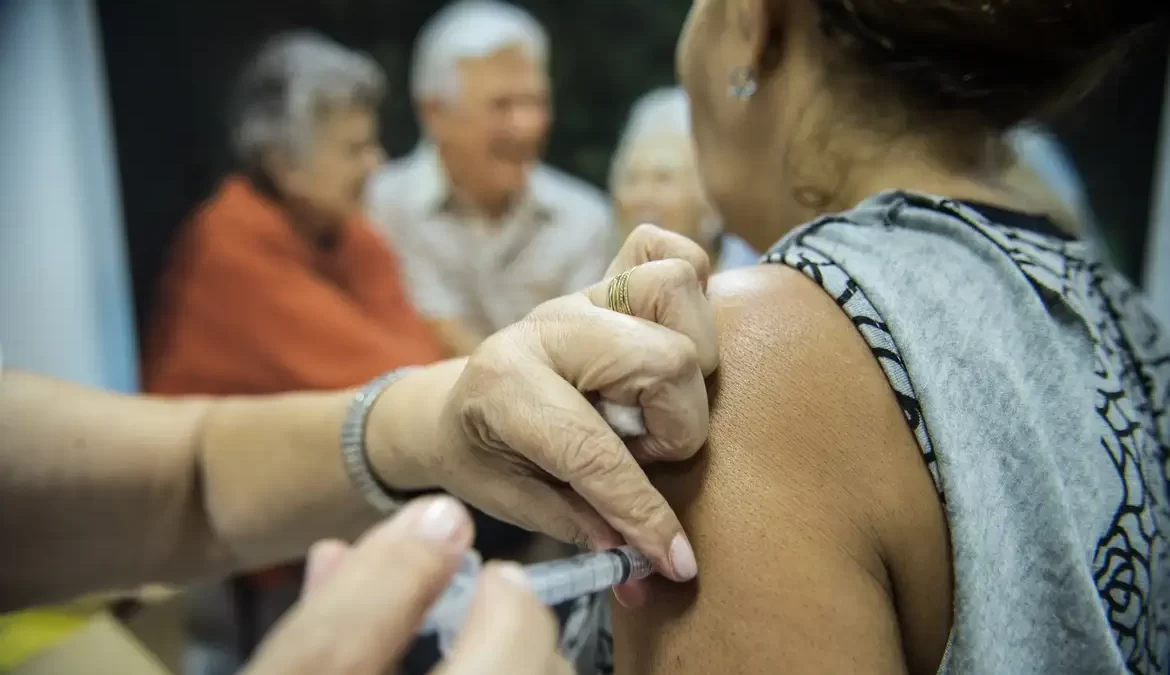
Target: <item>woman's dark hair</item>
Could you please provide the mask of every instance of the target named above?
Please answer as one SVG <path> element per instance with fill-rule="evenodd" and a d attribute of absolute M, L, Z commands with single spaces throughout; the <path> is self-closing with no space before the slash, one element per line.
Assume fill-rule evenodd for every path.
<path fill-rule="evenodd" d="M 842 48 L 852 64 L 867 74 L 876 73 L 916 110 L 930 114 L 962 114 L 996 130 L 1008 128 L 1026 119 L 1042 116 L 1066 101 L 1084 94 L 1136 38 L 1170 15 L 1170 0 L 814 0 L 820 14 L 822 29 L 832 44 Z"/>

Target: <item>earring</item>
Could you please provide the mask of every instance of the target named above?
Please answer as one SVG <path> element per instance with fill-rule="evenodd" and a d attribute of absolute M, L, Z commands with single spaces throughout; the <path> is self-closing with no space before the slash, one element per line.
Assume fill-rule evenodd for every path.
<path fill-rule="evenodd" d="M 758 83 L 754 67 L 736 67 L 731 71 L 729 81 L 729 95 L 734 98 L 742 100 L 750 99 L 758 90 Z"/>

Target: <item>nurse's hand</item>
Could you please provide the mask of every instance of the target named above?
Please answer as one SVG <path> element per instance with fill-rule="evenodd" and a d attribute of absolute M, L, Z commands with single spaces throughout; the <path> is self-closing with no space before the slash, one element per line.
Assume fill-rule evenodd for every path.
<path fill-rule="evenodd" d="M 308 558 L 304 597 L 284 618 L 243 673 L 247 675 L 380 675 L 392 671 L 412 642 L 426 612 L 451 579 L 473 538 L 472 521 L 460 503 L 448 497 L 419 499 L 371 531 L 352 548 L 338 541 L 322 542 L 313 547 Z M 483 675 L 493 673 L 516 675 L 568 675 L 572 670 L 555 652 L 558 631 L 553 615 L 526 586 L 521 569 L 513 564 L 488 564 L 481 577 L 467 622 L 453 650 L 436 672 L 445 675 Z"/>
<path fill-rule="evenodd" d="M 628 542 L 652 558 L 659 572 L 681 582 L 698 573 L 693 553 L 676 515 L 645 475 L 639 463 L 688 460 L 704 445 L 708 434 L 708 405 L 704 377 L 715 369 L 718 357 L 713 313 L 703 293 L 710 265 L 702 249 L 683 237 L 646 225 L 630 236 L 610 271 L 611 277 L 632 269 L 624 280 L 629 300 L 611 293 L 610 279 L 586 291 L 546 302 L 521 321 L 488 338 L 467 361 L 426 369 L 405 377 L 389 389 L 374 408 L 369 441 L 377 470 L 379 445 L 397 456 L 381 474 L 392 486 L 405 488 L 438 486 L 496 518 L 567 541 L 599 549 Z M 623 440 L 597 410 L 628 406 L 640 435 Z M 378 426 L 378 409 L 418 411 L 412 423 Z M 427 401 L 442 401 L 441 409 L 426 411 Z"/>

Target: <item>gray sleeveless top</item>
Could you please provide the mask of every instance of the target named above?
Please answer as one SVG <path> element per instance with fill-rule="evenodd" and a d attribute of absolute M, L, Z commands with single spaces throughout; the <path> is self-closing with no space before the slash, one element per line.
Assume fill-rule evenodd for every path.
<path fill-rule="evenodd" d="M 920 447 L 946 511 L 952 541 L 955 603 L 951 639 L 940 671 L 962 675 L 1170 673 L 1170 482 L 1167 475 L 1170 440 L 1170 341 L 1148 313 L 1134 287 L 1094 257 L 1083 244 L 1061 237 L 1045 219 L 908 193 L 886 193 L 870 199 L 851 211 L 822 219 L 794 231 L 765 255 L 764 262 L 792 266 L 818 283 L 852 319 L 884 371 Z M 612 672 L 611 636 L 605 624 L 597 637 L 600 672 Z"/>

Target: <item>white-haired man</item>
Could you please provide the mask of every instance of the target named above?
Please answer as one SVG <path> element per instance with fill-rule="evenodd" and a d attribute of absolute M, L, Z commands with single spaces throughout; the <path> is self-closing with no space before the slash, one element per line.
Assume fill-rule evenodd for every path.
<path fill-rule="evenodd" d="M 551 120 L 547 66 L 548 36 L 535 19 L 518 7 L 492 0 L 464 0 L 444 8 L 423 29 L 416 44 L 412 68 L 412 93 L 424 138 L 409 156 L 384 168 L 369 183 L 370 214 L 399 251 L 417 307 L 431 321 L 452 355 L 470 352 L 482 338 L 521 317 L 539 303 L 597 281 L 603 273 L 613 239 L 608 209 L 601 192 L 539 161 Z"/>

